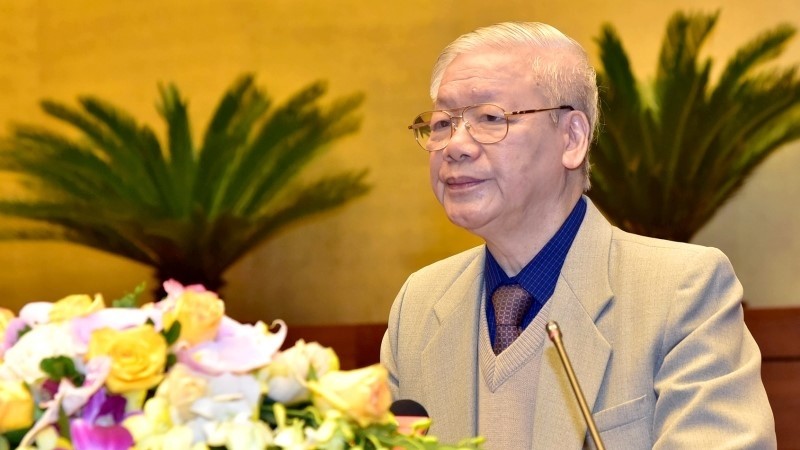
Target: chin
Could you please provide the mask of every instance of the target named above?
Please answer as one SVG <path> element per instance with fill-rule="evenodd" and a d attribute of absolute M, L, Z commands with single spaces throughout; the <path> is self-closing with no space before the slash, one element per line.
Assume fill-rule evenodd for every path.
<path fill-rule="evenodd" d="M 459 211 L 458 213 L 447 211 L 447 215 L 452 224 L 476 234 L 475 231 L 485 226 L 487 222 L 485 214 L 480 214 L 480 211 L 476 212 L 467 213 Z"/>

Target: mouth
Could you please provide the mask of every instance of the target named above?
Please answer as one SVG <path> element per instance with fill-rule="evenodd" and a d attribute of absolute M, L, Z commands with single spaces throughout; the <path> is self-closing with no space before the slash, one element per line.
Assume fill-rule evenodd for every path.
<path fill-rule="evenodd" d="M 445 184 L 448 190 L 458 190 L 467 189 L 481 184 L 485 180 L 469 177 L 459 176 L 461 177 L 449 177 L 445 179 Z"/>

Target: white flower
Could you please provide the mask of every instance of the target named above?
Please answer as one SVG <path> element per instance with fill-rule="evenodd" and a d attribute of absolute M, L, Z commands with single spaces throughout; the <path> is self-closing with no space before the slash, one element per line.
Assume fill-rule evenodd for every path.
<path fill-rule="evenodd" d="M 274 444 L 278 447 L 287 450 L 305 450 L 311 447 L 307 444 L 303 428 L 301 422 L 295 422 L 292 426 L 282 427 L 277 430 L 277 433 L 274 439 Z"/>
<path fill-rule="evenodd" d="M 259 382 L 252 375 L 242 375 L 224 374 L 213 377 L 207 377 L 207 383 L 204 396 L 194 401 L 189 409 L 190 413 L 193 417 L 185 424 L 193 430 L 195 437 L 195 442 L 203 441 L 213 445 L 223 445 L 226 438 L 225 433 L 219 434 L 218 429 L 222 423 L 230 421 L 237 422 L 249 421 L 255 417 L 259 406 L 260 394 Z"/>
<path fill-rule="evenodd" d="M 230 420 L 219 423 L 211 423 L 206 425 L 205 430 L 208 437 L 207 444 L 215 446 L 223 446 L 228 450 L 262 450 L 274 442 L 272 432 L 268 426 L 263 422 L 250 420 L 240 420 Z"/>
<path fill-rule="evenodd" d="M 339 361 L 334 351 L 315 342 L 307 343 L 300 339 L 294 346 L 278 354 L 268 366 L 258 375 L 266 381 L 268 396 L 276 401 L 289 405 L 309 400 L 309 392 L 306 385 L 311 367 L 319 378 L 327 373 L 339 369 Z"/>
<path fill-rule="evenodd" d="M 207 420 L 221 422 L 242 415 L 246 417 L 251 417 L 258 407 L 260 396 L 260 389 L 257 381 L 253 376 L 245 375 L 222 374 L 218 376 L 209 378 L 207 387 L 206 396 L 195 401 L 191 408 L 191 412 Z"/>
<path fill-rule="evenodd" d="M 4 365 L 19 379 L 31 385 L 45 376 L 39 367 L 40 363 L 43 359 L 59 356 L 71 357 L 80 368 L 79 347 L 73 336 L 69 323 L 48 323 L 36 327 L 26 333 L 17 341 L 15 345 L 6 351 Z"/>

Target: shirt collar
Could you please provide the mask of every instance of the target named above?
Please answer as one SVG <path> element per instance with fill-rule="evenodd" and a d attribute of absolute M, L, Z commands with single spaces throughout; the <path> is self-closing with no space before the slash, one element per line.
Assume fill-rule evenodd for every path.
<path fill-rule="evenodd" d="M 518 283 L 533 296 L 534 301 L 542 305 L 552 296 L 561 270 L 569 250 L 585 215 L 587 207 L 586 201 L 582 196 L 565 221 L 556 233 L 533 259 L 514 277 L 508 277 L 487 248 L 484 274 L 487 298 L 490 298 L 496 288 L 502 285 Z"/>

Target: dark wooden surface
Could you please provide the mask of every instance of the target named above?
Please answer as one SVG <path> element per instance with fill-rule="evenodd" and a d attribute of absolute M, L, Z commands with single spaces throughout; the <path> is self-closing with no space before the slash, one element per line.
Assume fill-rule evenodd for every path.
<path fill-rule="evenodd" d="M 307 342 L 318 342 L 322 345 L 333 348 L 339 357 L 340 365 L 343 370 L 349 370 L 379 363 L 380 344 L 387 325 L 383 324 L 326 325 L 298 326 L 289 326 L 287 337 L 284 344 L 284 348 L 293 346 L 297 340 L 303 339 Z"/>
<path fill-rule="evenodd" d="M 800 356 L 800 308 L 785 308 L 755 309 L 745 308 L 745 321 L 762 351 L 762 377 L 775 417 L 779 449 L 800 449 Z M 378 363 L 381 340 L 387 324 L 377 324 L 290 326 L 285 346 L 291 346 L 299 339 L 304 339 L 308 342 L 316 341 L 335 350 L 340 358 L 341 367 L 347 370 Z"/>
<path fill-rule="evenodd" d="M 745 308 L 745 321 L 762 351 L 762 377 L 775 418 L 779 449 L 800 449 L 800 390 L 800 308 L 783 308 L 753 309 Z"/>

